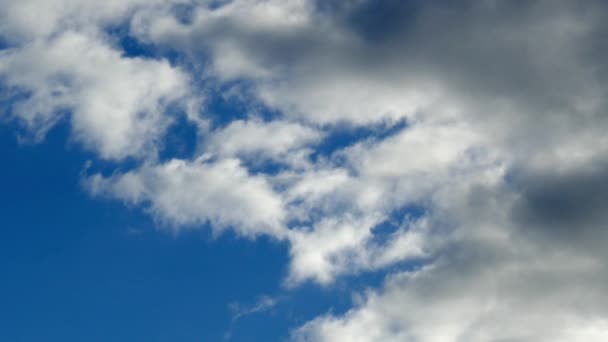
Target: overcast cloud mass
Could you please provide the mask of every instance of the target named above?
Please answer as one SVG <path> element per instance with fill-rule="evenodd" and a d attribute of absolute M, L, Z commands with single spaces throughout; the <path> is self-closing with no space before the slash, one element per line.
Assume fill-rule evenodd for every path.
<path fill-rule="evenodd" d="M 341 279 L 378 271 L 387 272 L 382 284 L 354 294 L 354 304 L 346 313 L 327 312 L 290 330 L 290 341 L 393 342 L 471 342 L 608 341 L 608 61 L 608 4 L 602 1 L 547 1 L 239 0 L 216 1 L 194 0 L 0 0 L 0 118 L 27 144 L 45 144 L 45 134 L 59 122 L 69 121 L 70 140 L 93 156 L 79 181 L 92 200 L 112 199 L 153 216 L 159 230 L 211 229 L 217 235 L 230 231 L 254 244 L 259 236 L 268 237 L 289 248 L 288 272 L 281 283 L 287 291 L 306 284 L 331 288 Z M 170 129 L 184 124 L 196 130 L 190 153 L 171 154 Z M 227 104 L 232 110 L 218 110 L 218 102 Z"/>

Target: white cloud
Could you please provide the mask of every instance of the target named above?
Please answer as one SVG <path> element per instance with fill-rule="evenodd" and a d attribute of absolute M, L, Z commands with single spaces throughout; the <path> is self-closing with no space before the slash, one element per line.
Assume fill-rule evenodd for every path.
<path fill-rule="evenodd" d="M 144 12 L 137 16 L 132 27 L 134 34 L 147 41 L 173 46 L 209 63 L 208 76 L 227 81 L 242 78 L 256 79 L 256 93 L 268 106 L 279 109 L 285 114 L 304 120 L 323 123 L 347 122 L 364 123 L 386 119 L 396 120 L 403 117 L 415 117 L 422 109 L 434 101 L 438 85 L 410 70 L 406 76 L 388 69 L 395 61 L 386 66 L 383 61 L 374 61 L 367 46 L 352 33 L 316 12 L 314 1 L 271 1 L 232 1 L 218 8 L 199 7 L 195 12 L 192 23 L 185 25 L 169 14 L 156 11 Z"/>
<path fill-rule="evenodd" d="M 137 8 L 143 5 L 150 6 L 171 2 L 166 0 L 108 0 L 104 1 L 88 0 L 47 0 L 43 1 L 33 0 L 2 0 L 0 14 L 0 36 L 16 44 L 44 37 L 49 37 L 56 33 L 68 30 L 87 31 L 98 31 L 103 25 L 118 24 L 123 21 Z"/>
<path fill-rule="evenodd" d="M 297 29 L 307 29 L 310 25 L 312 5 L 310 1 L 302 0 L 291 0 L 285 1 L 268 0 L 264 1 L 230 1 L 218 6 L 195 6 L 191 11 L 192 23 L 186 25 L 169 12 L 156 10 L 142 11 L 135 16 L 132 27 L 132 32 L 144 40 L 175 46 L 187 53 L 193 53 L 198 58 L 207 53 L 211 53 L 210 65 L 214 76 L 224 80 L 228 80 L 243 77 L 264 78 L 272 75 L 278 68 L 258 58 L 246 49 L 255 49 L 266 42 L 255 40 L 256 36 L 264 35 L 271 39 L 283 40 L 298 37 Z"/>
<path fill-rule="evenodd" d="M 389 235 L 387 244 L 373 242 L 374 228 L 383 221 L 376 217 L 341 217 L 322 220 L 317 223 L 311 231 L 297 231 L 290 236 L 292 261 L 290 275 L 287 281 L 288 285 L 293 286 L 307 279 L 312 279 L 323 285 L 329 285 L 340 275 L 356 274 L 364 270 L 379 269 L 394 264 L 399 261 L 421 259 L 427 256 L 427 228 L 424 220 L 401 223 L 402 227 Z"/>
<path fill-rule="evenodd" d="M 69 113 L 74 138 L 107 159 L 120 159 L 130 156 L 154 155 L 156 147 L 172 119 L 165 112 L 168 106 L 180 101 L 184 109 L 190 109 L 194 100 L 185 100 L 189 93 L 189 77 L 178 68 L 171 66 L 165 61 L 125 57 L 122 50 L 116 46 L 115 37 L 111 37 L 104 31 L 111 27 L 128 23 L 132 14 L 143 7 L 173 4 L 181 2 L 169 0 L 148 1 L 136 0 L 84 1 L 76 0 L 22 1 L 4 0 L 0 6 L 0 37 L 9 47 L 0 53 L 0 78 L 5 88 L 21 96 L 19 100 L 11 105 L 10 114 L 22 121 L 39 140 L 52 125 Z"/>
<path fill-rule="evenodd" d="M 408 206 L 419 205 L 433 209 L 434 194 L 472 177 L 481 177 L 483 168 L 490 174 L 496 174 L 500 167 L 492 158 L 481 153 L 474 154 L 479 138 L 464 126 L 451 124 L 420 124 L 410 127 L 392 137 L 376 143 L 364 142 L 342 152 L 350 175 L 344 169 L 306 170 L 298 175 L 286 175 L 293 180 L 286 189 L 289 213 L 298 219 L 310 223 L 310 229 L 301 231 L 296 230 L 291 238 L 292 267 L 289 282 L 294 283 L 310 278 L 324 284 L 332 283 L 338 275 L 358 273 L 362 270 L 383 268 L 401 261 L 426 257 L 431 238 L 428 223 L 424 218 L 405 218 L 395 224 L 402 227 L 392 233 L 384 243 L 374 243 L 374 228 L 390 218 L 393 212 Z"/>
<path fill-rule="evenodd" d="M 279 238 L 284 237 L 285 233 L 283 223 L 285 214 L 279 197 L 262 177 L 249 175 L 236 159 L 226 159 L 212 163 L 199 160 L 191 162 L 172 160 L 162 165 L 148 165 L 134 171 L 105 178 L 97 173 L 88 179 L 88 187 L 93 194 L 115 197 L 129 203 L 146 205 L 152 213 L 160 219 L 176 227 L 183 226 L 197 226 L 207 223 L 218 232 L 224 229 L 230 228 L 247 237 L 265 234 Z"/>
<path fill-rule="evenodd" d="M 351 266 L 358 266 L 354 256 L 363 245 L 370 234 L 371 228 L 380 221 L 376 219 L 361 217 L 349 217 L 338 219 L 325 219 L 314 226 L 314 230 L 307 232 L 297 232 L 293 234 L 291 251 L 292 261 L 290 283 L 296 283 L 311 277 L 322 284 L 327 284 L 335 280 L 336 274 L 343 273 Z"/>
<path fill-rule="evenodd" d="M 279 121 L 271 121 L 267 123 L 256 120 L 237 120 L 232 122 L 226 127 L 220 130 L 213 132 L 207 139 L 205 148 L 207 152 L 215 153 L 222 156 L 238 156 L 243 157 L 252 156 L 286 160 L 289 160 L 289 153 L 295 152 L 314 143 L 319 141 L 321 137 L 321 133 L 311 128 L 294 123 Z"/>
<path fill-rule="evenodd" d="M 233 303 L 230 307 L 232 314 L 232 320 L 235 321 L 240 319 L 246 316 L 263 312 L 270 310 L 276 306 L 280 302 L 281 298 L 280 297 L 262 296 L 257 299 L 254 305 L 248 306 L 243 306 L 237 303 Z"/>
<path fill-rule="evenodd" d="M 104 158 L 117 159 L 152 152 L 171 120 L 165 113 L 167 106 L 178 100 L 186 101 L 188 90 L 188 77 L 177 68 L 170 66 L 168 62 L 122 57 L 121 52 L 113 49 L 100 37 L 93 37 L 74 32 L 64 32 L 49 40 L 37 40 L 22 47 L 4 51 L 0 56 L 0 75 L 4 84 L 30 94 L 26 98 L 15 102 L 12 114 L 40 137 L 58 120 L 67 113 L 71 113 L 70 120 L 74 137 L 90 149 L 98 152 Z"/>

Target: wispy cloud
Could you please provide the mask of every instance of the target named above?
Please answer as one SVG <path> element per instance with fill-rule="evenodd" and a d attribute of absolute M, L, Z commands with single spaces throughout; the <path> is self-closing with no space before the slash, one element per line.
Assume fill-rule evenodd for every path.
<path fill-rule="evenodd" d="M 230 304 L 229 308 L 232 313 L 232 321 L 235 322 L 244 317 L 251 315 L 268 311 L 273 309 L 282 299 L 282 297 L 261 296 L 251 305 L 243 305 L 235 302 L 235 303 Z"/>

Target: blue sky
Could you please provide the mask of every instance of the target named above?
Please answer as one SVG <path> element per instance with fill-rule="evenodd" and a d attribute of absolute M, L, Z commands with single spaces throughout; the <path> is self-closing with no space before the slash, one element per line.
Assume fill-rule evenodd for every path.
<path fill-rule="evenodd" d="M 286 246 L 262 237 L 254 242 L 237 238 L 229 233 L 214 239 L 205 229 L 177 234 L 157 231 L 153 220 L 136 208 L 129 208 L 113 201 L 93 200 L 83 191 L 79 182 L 84 164 L 91 156 L 69 142 L 66 125 L 59 125 L 49 132 L 43 144 L 19 145 L 14 131 L 4 126 L 1 131 L 2 155 L 10 168 L 2 168 L 1 214 L 3 219 L 1 234 L 1 271 L 4 277 L 0 287 L 2 307 L 0 319 L 4 322 L 0 337 L 7 341 L 131 341 L 135 340 L 158 341 L 177 340 L 181 341 L 222 340 L 229 335 L 231 341 L 279 340 L 287 337 L 290 328 L 328 310 L 342 311 L 351 304 L 350 293 L 344 289 L 322 289 L 310 285 L 288 292 L 281 287 L 288 257 Z M 275 297 L 280 301 L 273 310 L 243 316 L 235 320 L 235 304 L 244 309 L 252 308 L 265 296 Z"/>
<path fill-rule="evenodd" d="M 300 342 L 605 341 L 608 337 L 606 194 L 608 155 L 605 39 L 608 10 L 603 2 L 532 1 L 522 5 L 507 1 L 448 1 L 182 0 L 130 0 L 101 2 L 84 0 L 5 0 L 0 7 L 0 342 L 61 341 L 287 341 Z"/>

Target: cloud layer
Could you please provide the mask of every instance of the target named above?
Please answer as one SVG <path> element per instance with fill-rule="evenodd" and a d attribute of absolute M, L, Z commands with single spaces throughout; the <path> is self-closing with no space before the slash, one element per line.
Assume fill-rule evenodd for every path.
<path fill-rule="evenodd" d="M 136 159 L 136 166 L 107 173 L 88 171 L 83 182 L 91 195 L 110 197 L 145 209 L 158 220 L 160 226 L 179 230 L 208 226 L 217 233 L 230 228 L 243 237 L 270 236 L 289 245 L 290 256 L 286 287 L 310 281 L 329 287 L 340 277 L 390 269 L 384 285 L 359 295 L 355 306 L 343 315 L 326 314 L 292 330 L 293 341 L 600 341 L 608 339 L 606 228 L 608 140 L 606 42 L 608 9 L 603 2 L 537 1 L 518 3 L 503 1 L 341 1 L 283 0 L 82 2 L 58 0 L 44 3 L 49 9 L 40 21 L 31 20 L 34 1 L 2 2 L 2 39 L 8 47 L 0 52 L 0 77 L 7 116 L 39 138 L 61 118 L 69 118 L 73 138 L 102 159 Z M 158 157 L 168 130 L 181 118 L 198 130 L 195 153 L 183 159 Z M 128 28 L 120 33 L 156 52 L 155 56 L 128 56 L 111 29 L 118 25 Z M 214 107 L 218 102 L 227 103 L 236 113 Z"/>

